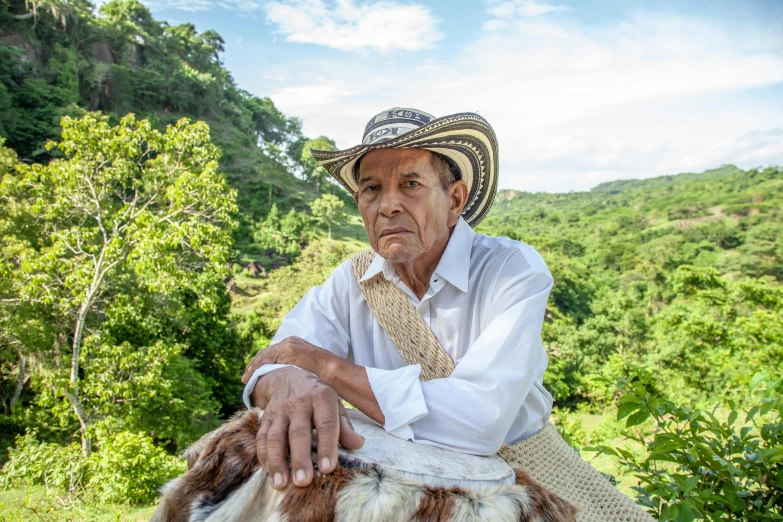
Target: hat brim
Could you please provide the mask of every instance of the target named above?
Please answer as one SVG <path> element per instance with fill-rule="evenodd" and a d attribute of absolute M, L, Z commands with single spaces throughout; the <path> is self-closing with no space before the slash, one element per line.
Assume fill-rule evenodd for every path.
<path fill-rule="evenodd" d="M 378 143 L 367 145 L 360 145 L 340 151 L 327 151 L 311 149 L 312 156 L 343 186 L 352 194 L 359 189 L 354 176 L 354 166 L 359 158 L 372 150 L 390 148 L 417 148 L 433 151 L 449 158 L 459 167 L 462 178 L 467 184 L 469 192 L 467 201 L 461 215 L 471 227 L 475 227 L 487 214 L 494 200 L 497 188 L 498 172 L 498 147 L 495 132 L 486 120 L 474 113 L 459 113 L 433 120 L 429 123 L 397 137 Z"/>

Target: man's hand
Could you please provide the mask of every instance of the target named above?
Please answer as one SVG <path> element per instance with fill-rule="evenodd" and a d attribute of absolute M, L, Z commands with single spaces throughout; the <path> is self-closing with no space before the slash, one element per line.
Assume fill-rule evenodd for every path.
<path fill-rule="evenodd" d="M 353 430 L 344 408 L 336 392 L 312 374 L 297 368 L 290 367 L 276 370 L 261 378 L 252 394 L 253 404 L 265 408 L 256 440 L 259 461 L 272 479 L 273 488 L 282 489 L 288 484 L 290 474 L 287 459 L 290 450 L 293 481 L 296 486 L 303 487 L 311 483 L 314 473 L 311 457 L 312 429 L 317 429 L 317 455 L 319 470 L 323 473 L 331 473 L 337 466 L 337 443 L 350 450 L 361 448 L 365 439 Z"/>
<path fill-rule="evenodd" d="M 242 382 L 246 384 L 256 369 L 266 364 L 289 364 L 308 371 L 317 375 L 323 379 L 329 364 L 333 363 L 337 364 L 341 359 L 328 351 L 312 344 L 300 338 L 291 336 L 262 350 L 256 354 L 247 367 L 242 377 Z"/>

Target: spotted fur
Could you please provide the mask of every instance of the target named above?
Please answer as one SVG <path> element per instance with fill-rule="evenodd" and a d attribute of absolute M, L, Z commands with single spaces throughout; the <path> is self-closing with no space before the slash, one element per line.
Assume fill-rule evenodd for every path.
<path fill-rule="evenodd" d="M 573 505 L 545 489 L 521 470 L 516 470 L 516 484 L 498 486 L 479 491 L 463 488 L 441 488 L 426 486 L 412 479 L 375 467 L 356 468 L 343 461 L 332 474 L 324 475 L 316 470 L 314 480 L 308 487 L 298 488 L 292 485 L 281 491 L 274 490 L 258 461 L 255 448 L 259 412 L 249 411 L 238 416 L 185 453 L 190 467 L 185 474 L 163 487 L 160 504 L 152 518 L 152 522 L 217 522 L 262 521 L 297 522 L 357 522 L 371 520 L 394 522 L 461 522 L 485 520 L 531 522 L 574 522 L 577 510 Z"/>

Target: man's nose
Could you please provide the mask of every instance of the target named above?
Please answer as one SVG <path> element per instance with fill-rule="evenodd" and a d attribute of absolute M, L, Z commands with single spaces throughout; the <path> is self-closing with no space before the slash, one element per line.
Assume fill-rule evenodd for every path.
<path fill-rule="evenodd" d="M 400 197 L 399 191 L 393 189 L 389 190 L 385 190 L 381 192 L 380 213 L 386 217 L 391 217 L 402 212 L 401 198 Z"/>

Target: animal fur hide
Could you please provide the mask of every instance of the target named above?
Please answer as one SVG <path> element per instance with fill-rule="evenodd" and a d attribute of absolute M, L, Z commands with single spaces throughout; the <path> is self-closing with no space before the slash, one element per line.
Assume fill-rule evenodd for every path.
<path fill-rule="evenodd" d="M 374 467 L 354 467 L 350 461 L 342 461 L 333 473 L 324 476 L 316 470 L 312 484 L 304 489 L 291 485 L 283 491 L 274 490 L 257 459 L 255 445 L 259 412 L 251 410 L 237 417 L 187 453 L 190 468 L 185 474 L 164 486 L 159 506 L 150 522 L 229 522 L 238 521 L 313 522 L 329 521 L 342 522 L 376 521 L 401 522 L 525 521 L 548 522 L 575 522 L 577 508 L 544 488 L 522 471 L 516 470 L 516 484 L 491 487 L 481 491 L 464 488 L 448 488 L 427 486 L 409 478 Z"/>

